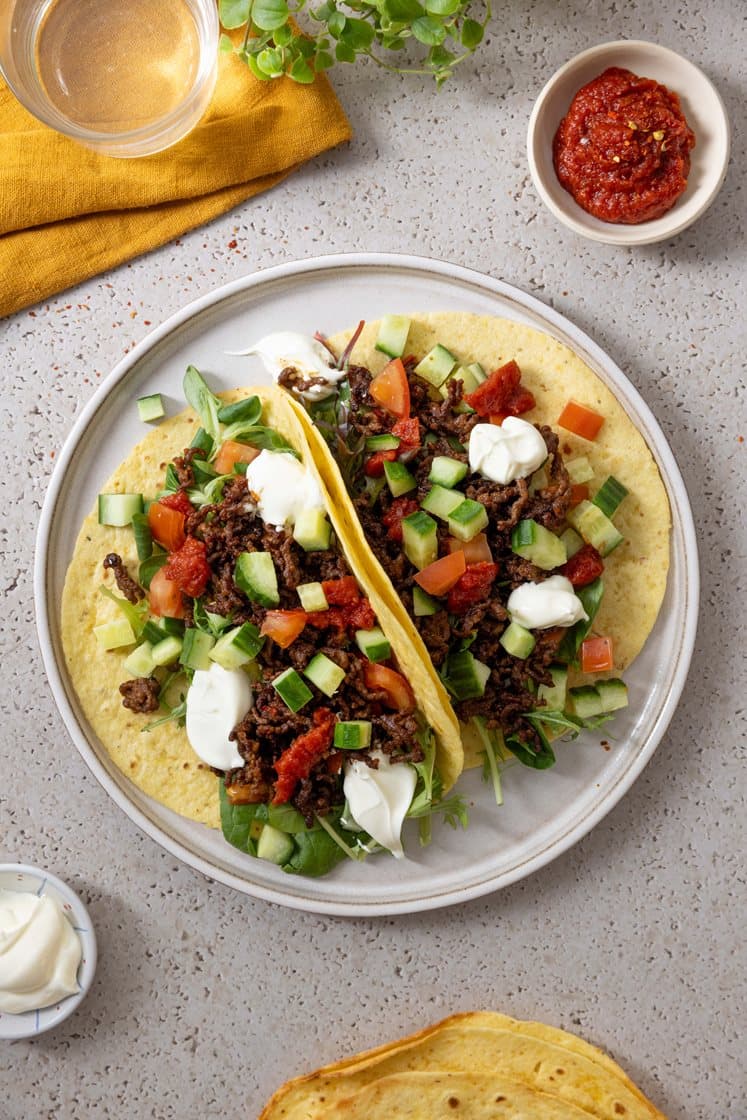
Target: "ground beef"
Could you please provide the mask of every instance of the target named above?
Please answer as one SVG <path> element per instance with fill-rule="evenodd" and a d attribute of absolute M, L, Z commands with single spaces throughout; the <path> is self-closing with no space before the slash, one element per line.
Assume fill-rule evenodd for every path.
<path fill-rule="evenodd" d="M 434 665 L 439 668 L 443 665 L 453 638 L 452 628 L 449 622 L 449 617 L 446 610 L 441 610 L 432 615 L 417 618 L 416 623 L 421 636 L 430 654 Z"/>
<path fill-rule="evenodd" d="M 123 698 L 122 702 L 124 707 L 135 712 L 144 713 L 153 712 L 159 708 L 159 700 L 160 684 L 154 676 L 147 678 L 137 678 L 125 681 L 119 686 L 119 691 Z"/>
<path fill-rule="evenodd" d="M 105 570 L 109 569 L 113 572 L 117 586 L 128 601 L 134 604 L 144 597 L 145 593 L 135 580 L 130 576 L 124 563 L 119 555 L 115 553 L 110 553 L 104 558 L 103 565 Z"/>
<path fill-rule="evenodd" d="M 203 449 L 196 447 L 185 448 L 182 456 L 176 457 L 173 461 L 173 465 L 175 473 L 181 488 L 186 488 L 194 486 L 194 474 L 192 466 L 194 459 L 198 458 L 205 459 L 205 453 Z"/>

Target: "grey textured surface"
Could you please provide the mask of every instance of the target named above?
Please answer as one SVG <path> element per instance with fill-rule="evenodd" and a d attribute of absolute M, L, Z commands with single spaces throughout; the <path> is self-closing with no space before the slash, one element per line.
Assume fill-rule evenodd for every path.
<path fill-rule="evenodd" d="M 97 925 L 101 958 L 94 989 L 78 1014 L 50 1035 L 0 1049 L 0 1116 L 5 1120 L 56 1117 L 253 1117 L 278 1083 L 317 1064 L 418 1028 L 456 1010 L 486 1006 L 568 1027 L 612 1052 L 672 1120 L 737 1120 L 745 1115 L 744 835 L 744 526 L 736 511 L 744 505 L 745 174 L 743 35 L 745 7 L 718 0 L 699 13 L 669 0 L 657 4 L 510 2 L 500 8 L 490 40 L 443 92 L 363 66 L 339 70 L 335 83 L 357 134 L 352 144 L 303 169 L 278 189 L 161 250 L 2 324 L 5 517 L 1 529 L 3 606 L 1 723 L 0 856 L 44 865 L 79 889 Z M 99 788 L 70 743 L 54 708 L 37 652 L 31 574 L 35 526 L 54 454 L 95 385 L 130 346 L 184 302 L 248 271 L 304 255 L 360 249 L 410 251 L 467 264 L 521 286 L 567 314 L 612 354 L 650 404 L 674 447 L 694 504 L 703 564 L 702 618 L 690 683 L 666 738 L 632 792 L 584 841 L 533 878 L 493 896 L 449 911 L 368 922 L 307 916 L 246 899 L 187 870 L 138 831 Z M 524 136 L 532 98 L 555 67 L 587 45 L 618 37 L 656 38 L 700 63 L 722 92 L 735 129 L 732 164 L 725 186 L 707 216 L 672 243 L 630 251 L 583 242 L 554 222 L 535 196 L 525 161 Z"/>

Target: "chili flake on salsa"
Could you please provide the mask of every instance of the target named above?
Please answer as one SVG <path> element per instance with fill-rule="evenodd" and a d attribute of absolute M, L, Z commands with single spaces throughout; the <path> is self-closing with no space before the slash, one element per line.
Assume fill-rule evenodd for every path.
<path fill-rule="evenodd" d="M 640 77 L 625 69 L 612 66 L 578 91 L 558 129 L 553 142 L 553 163 L 560 182 L 582 208 L 602 221 L 634 225 L 660 217 L 672 207 L 686 188 L 690 165 L 690 153 L 695 144 L 695 137 L 684 116 L 678 95 L 652 79 Z"/>

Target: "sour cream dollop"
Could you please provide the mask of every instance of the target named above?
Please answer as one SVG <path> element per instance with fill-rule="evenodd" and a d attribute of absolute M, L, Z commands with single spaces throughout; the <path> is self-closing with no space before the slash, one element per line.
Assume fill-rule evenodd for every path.
<path fill-rule="evenodd" d="M 275 452 L 264 450 L 247 467 L 246 475 L 248 490 L 257 497 L 259 514 L 265 522 L 279 528 L 294 524 L 301 511 L 312 509 L 324 509 L 324 502 L 318 485 L 313 475 L 301 462 L 288 452 Z"/>
<path fill-rule="evenodd" d="M 52 897 L 0 889 L 0 1012 L 14 1014 L 36 1010 L 49 1006 L 78 991 L 77 971 L 83 953 L 80 939 L 65 916 L 61 907 Z"/>
<path fill-rule="evenodd" d="M 216 663 L 207 670 L 196 670 L 187 694 L 186 707 L 186 730 L 189 741 L 196 754 L 208 765 L 224 771 L 243 766 L 245 762 L 239 753 L 235 742 L 229 740 L 229 734 L 251 708 L 253 700 L 251 685 L 245 674 L 240 670 L 227 670 Z"/>
<path fill-rule="evenodd" d="M 511 620 L 528 629 L 545 629 L 553 627 L 569 627 L 579 621 L 589 619 L 580 599 L 575 594 L 571 582 L 563 575 L 555 575 L 539 583 L 529 582 L 521 585 L 512 592 L 507 602 L 507 609 Z"/>
<path fill-rule="evenodd" d="M 383 847 L 391 851 L 395 858 L 404 858 L 401 836 L 402 825 L 413 798 L 417 778 L 414 768 L 406 763 L 391 763 L 384 753 L 376 750 L 371 757 L 378 759 L 378 769 L 373 769 L 363 762 L 357 760 L 346 764 L 343 789 L 348 802 L 350 814 L 356 823 Z"/>
<path fill-rule="evenodd" d="M 547 447 L 540 433 L 534 425 L 517 417 L 509 416 L 499 425 L 480 423 L 473 428 L 469 440 L 469 463 L 472 470 L 497 483 L 505 485 L 521 477 L 526 477 L 535 471 L 547 458 Z"/>
<path fill-rule="evenodd" d="M 334 392 L 335 384 L 345 376 L 345 371 L 330 367 L 331 354 L 318 340 L 300 333 L 287 331 L 272 333 L 253 345 L 246 353 L 258 355 L 273 378 L 277 382 L 284 369 L 291 367 L 297 372 L 293 387 L 300 396 L 311 402 L 323 400 Z"/>

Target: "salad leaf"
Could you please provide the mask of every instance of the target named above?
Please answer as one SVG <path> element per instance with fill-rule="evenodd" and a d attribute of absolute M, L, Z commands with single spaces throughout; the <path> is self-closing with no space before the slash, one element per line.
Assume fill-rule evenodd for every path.
<path fill-rule="evenodd" d="M 220 424 L 218 416 L 221 404 L 217 397 L 212 393 L 204 379 L 195 366 L 189 365 L 183 380 L 183 388 L 186 400 L 199 415 L 202 426 L 216 444 L 220 439 Z"/>
<path fill-rule="evenodd" d="M 150 557 L 139 565 L 138 576 L 138 583 L 148 591 L 153 577 L 159 569 L 165 565 L 168 559 L 168 553 L 162 551 L 154 551 Z"/>
<path fill-rule="evenodd" d="M 567 630 L 561 642 L 556 655 L 558 661 L 563 664 L 569 664 L 575 661 L 582 642 L 590 632 L 594 618 L 600 606 L 604 592 L 604 586 L 601 577 L 584 587 L 576 589 L 576 595 L 581 601 L 586 612 L 589 617 L 587 621 L 582 620 Z"/>
<path fill-rule="evenodd" d="M 233 805 L 228 798 L 225 788 L 225 779 L 219 778 L 219 792 L 221 827 L 224 838 L 233 846 L 251 855 L 256 855 L 256 844 L 250 835 L 252 824 L 257 817 L 260 809 L 265 809 L 264 805 L 255 804 Z"/>
<path fill-rule="evenodd" d="M 226 428 L 223 439 L 235 439 L 239 442 L 264 450 L 279 452 L 287 452 L 300 459 L 299 453 L 274 429 L 258 425 L 249 426 L 237 425 L 237 430 L 233 432 L 231 427 Z"/>
<path fill-rule="evenodd" d="M 231 404 L 221 406 L 218 412 L 218 418 L 221 423 L 229 426 L 239 422 L 247 426 L 254 426 L 261 419 L 262 405 L 258 396 L 254 395 Z"/>
<path fill-rule="evenodd" d="M 126 599 L 113 593 L 109 588 L 102 584 L 99 589 L 101 593 L 115 603 L 129 621 L 136 639 L 140 638 L 148 616 L 148 605 L 147 600 L 142 600 L 136 604 L 131 603 Z"/>
<path fill-rule="evenodd" d="M 535 729 L 540 740 L 540 750 L 536 751 L 525 743 L 515 734 L 506 737 L 505 742 L 506 746 L 522 764 L 528 767 L 540 770 L 549 768 L 555 764 L 556 760 L 551 744 L 540 724 L 536 724 Z"/>
<path fill-rule="evenodd" d="M 317 878 L 325 874 L 349 855 L 324 827 L 300 833 L 293 834 L 295 849 L 289 860 L 283 867 L 283 871 Z"/>

